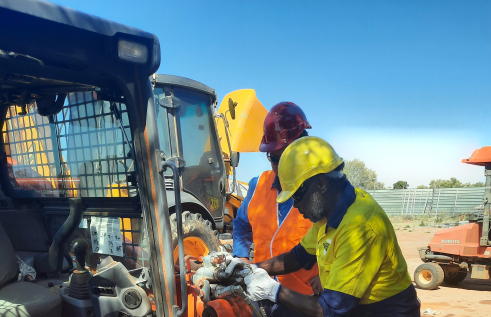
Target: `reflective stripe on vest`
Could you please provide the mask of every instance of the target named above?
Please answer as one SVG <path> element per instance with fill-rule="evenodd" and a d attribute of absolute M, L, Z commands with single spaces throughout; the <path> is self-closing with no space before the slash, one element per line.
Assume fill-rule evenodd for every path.
<path fill-rule="evenodd" d="M 256 188 L 248 207 L 248 218 L 252 227 L 253 237 L 253 241 L 255 246 L 254 255 L 254 261 L 257 263 L 290 251 L 293 247 L 297 245 L 313 224 L 302 216 L 297 209 L 292 207 L 280 225 L 279 226 L 278 205 L 276 201 L 278 193 L 276 189 L 272 187 L 275 176 L 274 171 L 267 171 L 262 173 L 258 180 Z M 277 277 L 279 282 L 286 287 L 300 293 L 308 295 L 314 294 L 308 280 L 317 275 L 318 275 L 318 268 L 316 264 L 311 270 L 306 270 L 302 269 L 297 272 Z"/>

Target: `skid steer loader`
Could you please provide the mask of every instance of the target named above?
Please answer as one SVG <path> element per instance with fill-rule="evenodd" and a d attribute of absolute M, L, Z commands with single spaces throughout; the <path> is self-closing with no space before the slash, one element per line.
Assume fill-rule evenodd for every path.
<path fill-rule="evenodd" d="M 160 66 L 160 43 L 153 34 L 42 1 L 24 0 L 4 0 L 0 5 L 0 122 L 2 129 L 0 150 L 0 316 L 13 316 L 215 316 L 221 309 L 239 316 L 251 316 L 248 301 L 230 256 L 213 252 L 207 257 L 184 261 L 185 237 L 183 227 L 196 217 L 182 211 L 187 202 L 181 193 L 192 193 L 207 208 L 216 204 L 211 198 L 224 190 L 220 187 L 201 192 L 190 187 L 194 176 L 206 186 L 219 185 L 223 179 L 221 165 L 205 150 L 218 151 L 212 137 L 199 156 L 197 149 L 190 157 L 186 174 L 186 143 L 170 143 L 171 151 L 166 153 L 159 122 L 162 109 L 176 109 L 165 103 L 178 101 L 188 114 L 174 113 L 174 129 L 189 115 L 191 124 L 213 132 L 214 120 L 200 121 L 213 103 L 206 91 L 201 95 L 192 89 L 174 87 L 168 91 L 163 81 L 163 97 L 157 95 L 159 85 L 149 79 Z M 209 278 L 206 273 L 195 279 L 192 265 L 206 263 L 201 272 L 219 272 L 220 279 Z M 214 179 L 200 179 L 211 170 Z M 234 287 L 229 289 L 219 286 L 223 282 Z M 173 111 L 167 111 L 167 120 L 171 119 Z M 221 259 L 222 265 L 208 259 Z"/>

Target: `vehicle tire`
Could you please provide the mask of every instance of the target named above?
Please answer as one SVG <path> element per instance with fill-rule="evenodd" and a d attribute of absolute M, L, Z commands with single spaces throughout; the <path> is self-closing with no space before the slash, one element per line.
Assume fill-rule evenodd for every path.
<path fill-rule="evenodd" d="M 463 269 L 462 269 L 458 271 L 448 269 L 445 265 L 441 265 L 444 272 L 444 277 L 443 281 L 446 283 L 453 285 L 459 284 L 461 282 L 467 277 L 467 270 Z"/>
<path fill-rule="evenodd" d="M 210 306 L 209 306 L 205 308 L 202 313 L 202 317 L 218 317 L 218 315 L 214 308 Z"/>
<path fill-rule="evenodd" d="M 184 244 L 184 254 L 197 257 L 206 255 L 213 251 L 220 251 L 220 242 L 218 236 L 218 231 L 214 230 L 210 221 L 203 219 L 202 215 L 198 213 L 194 214 L 188 211 L 184 211 L 182 215 L 183 234 Z M 177 223 L 176 212 L 170 216 L 172 233 L 172 243 L 174 252 L 174 263 L 178 264 L 178 246 Z"/>
<path fill-rule="evenodd" d="M 417 286 L 422 289 L 429 290 L 437 289 L 442 283 L 444 278 L 444 272 L 441 266 L 435 263 L 424 263 L 417 267 L 414 274 L 414 280 Z"/>

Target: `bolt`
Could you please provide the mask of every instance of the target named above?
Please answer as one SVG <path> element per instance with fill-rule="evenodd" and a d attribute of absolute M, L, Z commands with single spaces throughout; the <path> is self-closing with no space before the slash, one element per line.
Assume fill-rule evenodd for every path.
<path fill-rule="evenodd" d="M 163 160 L 165 158 L 165 154 L 162 152 L 161 154 L 160 152 L 160 156 Z"/>

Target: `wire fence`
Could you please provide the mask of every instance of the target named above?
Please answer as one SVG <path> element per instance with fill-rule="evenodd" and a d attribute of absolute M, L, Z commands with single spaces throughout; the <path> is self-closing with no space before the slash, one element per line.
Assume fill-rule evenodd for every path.
<path fill-rule="evenodd" d="M 421 189 L 366 190 L 378 203 L 389 216 L 420 216 L 425 215 L 433 217 L 447 215 L 456 215 L 464 213 L 479 212 L 483 210 L 483 198 L 485 187 L 465 187 L 461 188 L 445 188 Z M 245 197 L 249 186 L 241 181 L 235 189 L 234 194 Z"/>
<path fill-rule="evenodd" d="M 388 215 L 395 216 L 417 216 L 426 215 L 430 216 L 447 215 L 456 215 L 464 213 L 477 212 L 482 210 L 485 187 L 467 187 L 465 188 L 445 188 L 423 189 L 405 189 L 383 190 L 372 190 L 368 191 L 385 211 Z"/>

